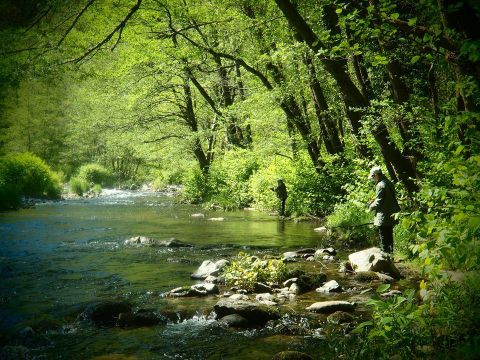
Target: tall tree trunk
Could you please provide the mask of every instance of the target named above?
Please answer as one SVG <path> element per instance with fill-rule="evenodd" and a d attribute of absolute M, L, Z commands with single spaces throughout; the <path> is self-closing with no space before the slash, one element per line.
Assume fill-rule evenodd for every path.
<path fill-rule="evenodd" d="M 339 135 L 335 122 L 331 117 L 329 113 L 329 107 L 320 84 L 318 80 L 313 62 L 308 53 L 305 57 L 305 62 L 308 69 L 309 75 L 310 88 L 312 93 L 316 115 L 325 146 L 328 153 L 333 154 L 341 153 L 344 151 L 344 147 Z"/>
<path fill-rule="evenodd" d="M 198 162 L 200 168 L 202 172 L 206 175 L 208 174 L 210 164 L 204 151 L 202 147 L 201 142 L 198 136 L 198 126 L 194 109 L 190 84 L 190 70 L 185 71 L 186 75 L 183 82 L 183 87 L 185 103 L 184 116 L 186 122 L 190 129 L 194 134 L 195 137 L 193 143 L 192 149 L 195 156 Z"/>

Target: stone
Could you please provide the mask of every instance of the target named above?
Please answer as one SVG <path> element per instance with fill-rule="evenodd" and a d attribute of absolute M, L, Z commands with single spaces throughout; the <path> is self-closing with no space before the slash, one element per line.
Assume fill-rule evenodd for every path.
<path fill-rule="evenodd" d="M 346 273 L 353 272 L 353 269 L 350 263 L 351 262 L 346 261 L 341 263 L 340 264 L 338 271 L 340 273 Z"/>
<path fill-rule="evenodd" d="M 391 283 L 395 282 L 395 279 L 392 277 L 386 274 L 381 273 L 377 272 L 378 279 L 385 283 Z"/>
<path fill-rule="evenodd" d="M 201 283 L 203 284 L 198 284 L 190 286 L 179 287 L 171 290 L 166 293 L 165 292 L 165 296 L 174 297 L 190 297 L 201 296 L 214 295 L 219 294 L 219 289 L 216 284 L 208 283 Z"/>
<path fill-rule="evenodd" d="M 349 260 L 355 272 L 368 271 L 373 271 L 387 274 L 391 276 L 396 279 L 401 278 L 399 270 L 395 266 L 393 260 L 389 254 L 376 247 L 372 248 L 366 249 L 349 255 Z"/>
<path fill-rule="evenodd" d="M 381 297 L 386 298 L 390 298 L 396 296 L 402 295 L 402 292 L 398 290 L 390 290 L 390 291 L 380 294 Z"/>
<path fill-rule="evenodd" d="M 245 328 L 250 327 L 250 325 L 249 321 L 242 316 L 238 314 L 231 314 L 225 316 L 218 320 L 220 324 L 225 326 L 228 327 L 241 328 Z"/>
<path fill-rule="evenodd" d="M 190 276 L 192 279 L 203 280 L 207 278 L 209 276 L 218 276 L 221 269 L 229 263 L 226 259 L 222 259 L 215 262 L 211 262 L 213 261 L 207 260 L 203 261 L 199 268 Z"/>
<path fill-rule="evenodd" d="M 318 232 L 323 233 L 328 231 L 328 228 L 324 226 L 320 227 L 314 228 L 314 231 Z"/>
<path fill-rule="evenodd" d="M 273 289 L 269 286 L 265 284 L 259 282 L 255 282 L 254 285 L 254 292 L 257 293 L 269 293 L 273 291 Z"/>
<path fill-rule="evenodd" d="M 167 318 L 157 314 L 152 311 L 144 309 L 140 309 L 132 313 L 120 313 L 118 317 L 117 325 L 120 327 L 128 328 L 147 327 L 156 325 L 160 323 L 167 323 Z"/>
<path fill-rule="evenodd" d="M 327 316 L 327 321 L 330 323 L 336 324 L 349 323 L 353 321 L 354 317 L 350 314 L 346 312 L 342 311 L 337 311 Z"/>
<path fill-rule="evenodd" d="M 379 280 L 379 278 L 378 273 L 371 271 L 360 271 L 362 272 L 357 272 L 354 277 L 354 280 L 362 282 L 367 282 L 372 281 Z"/>
<path fill-rule="evenodd" d="M 263 293 L 261 294 L 257 294 L 256 296 L 256 300 L 259 302 L 274 302 L 275 298 L 272 294 L 268 293 Z"/>
<path fill-rule="evenodd" d="M 325 293 L 342 292 L 343 290 L 341 286 L 339 285 L 337 281 L 333 280 L 331 280 L 322 285 L 321 287 L 316 289 L 316 292 Z"/>
<path fill-rule="evenodd" d="M 283 261 L 293 261 L 296 259 L 301 258 L 305 258 L 310 256 L 314 256 L 316 250 L 311 248 L 303 248 L 305 249 L 300 249 L 296 251 L 292 251 L 286 252 L 283 255 Z"/>
<path fill-rule="evenodd" d="M 148 246 L 169 247 L 173 248 L 180 247 L 192 247 L 193 245 L 185 243 L 175 238 L 171 238 L 166 240 L 159 240 L 143 236 L 136 236 L 129 239 L 125 240 L 125 245 L 141 245 Z"/>
<path fill-rule="evenodd" d="M 130 313 L 132 309 L 131 305 L 127 302 L 119 301 L 107 301 L 105 302 L 95 303 L 88 306 L 80 316 L 83 319 L 91 321 L 98 326 L 115 326 L 118 320 L 119 314 L 124 313 Z"/>
<path fill-rule="evenodd" d="M 209 218 L 206 220 L 211 221 L 223 221 L 226 219 L 222 217 L 218 217 L 216 218 Z"/>
<path fill-rule="evenodd" d="M 258 325 L 262 325 L 271 320 L 275 320 L 280 318 L 280 314 L 277 309 L 254 302 L 241 300 L 233 300 L 226 298 L 218 301 L 214 306 L 214 310 L 218 318 L 220 318 L 232 314 L 238 314 L 248 320 L 250 324 Z"/>
<path fill-rule="evenodd" d="M 193 218 L 205 218 L 205 214 L 201 213 L 196 213 L 189 215 Z"/>
<path fill-rule="evenodd" d="M 272 358 L 272 360 L 313 360 L 313 358 L 307 354 L 301 352 L 295 351 L 281 351 L 283 352 L 276 353 Z"/>
<path fill-rule="evenodd" d="M 354 311 L 356 304 L 345 301 L 324 301 L 322 302 L 317 302 L 307 307 L 306 309 L 313 312 L 322 313 L 332 313 L 336 311 L 345 311 L 350 312 Z"/>
<path fill-rule="evenodd" d="M 333 247 L 330 247 L 326 248 L 322 248 L 317 250 L 314 255 L 316 259 L 321 258 L 322 258 L 326 255 L 334 256 L 338 253 L 336 251 Z"/>
<path fill-rule="evenodd" d="M 242 294 L 234 294 L 229 297 L 229 299 L 231 299 L 233 301 L 237 300 L 241 300 L 248 301 L 249 299 L 248 295 Z"/>

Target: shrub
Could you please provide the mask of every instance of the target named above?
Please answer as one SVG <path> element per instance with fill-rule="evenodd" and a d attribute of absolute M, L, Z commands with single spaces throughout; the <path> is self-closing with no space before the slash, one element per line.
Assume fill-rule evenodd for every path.
<path fill-rule="evenodd" d="M 196 165 L 187 171 L 184 177 L 183 182 L 184 186 L 182 192 L 182 196 L 189 202 L 195 204 L 201 203 L 208 199 L 210 195 L 210 191 L 208 183 L 208 179 Z"/>
<path fill-rule="evenodd" d="M 87 191 L 89 187 L 88 183 L 84 180 L 80 178 L 76 177 L 77 178 L 71 178 L 69 183 L 70 189 L 70 191 L 80 196 L 81 196 Z"/>
<path fill-rule="evenodd" d="M 23 195 L 26 196 L 46 198 L 59 198 L 62 189 L 59 176 L 55 174 L 43 160 L 32 154 L 28 153 L 13 153 L 3 156 L 0 160 L 0 192 L 1 202 L 0 206 L 3 208 L 10 208 L 19 204 L 19 197 Z"/>
<path fill-rule="evenodd" d="M 90 163 L 92 164 L 87 164 L 80 167 L 77 177 L 87 182 L 89 185 L 98 184 L 105 187 L 108 186 L 113 186 L 114 178 L 111 172 L 101 165 L 94 163 Z"/>
<path fill-rule="evenodd" d="M 368 210 L 365 205 L 355 201 L 350 201 L 338 204 L 337 204 L 334 209 L 333 213 L 327 216 L 326 226 L 335 230 L 341 240 L 352 242 L 355 245 L 366 245 L 371 244 L 373 239 L 375 236 L 375 230 L 371 227 L 367 225 L 362 225 L 372 222 L 373 218 L 373 215 L 368 213 Z"/>
<path fill-rule="evenodd" d="M 284 280 L 287 273 L 285 265 L 282 260 L 270 259 L 263 259 L 240 252 L 232 262 L 228 266 L 224 268 L 222 272 L 229 286 L 236 286 L 249 291 L 253 291 L 257 282 L 265 283 L 276 284 Z"/>
<path fill-rule="evenodd" d="M 240 149 L 228 151 L 212 165 L 208 179 L 208 185 L 210 193 L 210 202 L 220 206 L 225 209 L 239 209 L 250 205 L 253 200 L 250 189 L 249 180 L 253 173 L 259 168 L 255 157 L 251 151 Z"/>

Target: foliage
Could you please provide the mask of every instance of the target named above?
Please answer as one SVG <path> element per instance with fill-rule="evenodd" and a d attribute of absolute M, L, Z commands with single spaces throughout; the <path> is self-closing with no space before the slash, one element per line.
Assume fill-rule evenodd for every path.
<path fill-rule="evenodd" d="M 84 193 L 88 191 L 89 187 L 89 185 L 85 180 L 78 177 L 73 177 L 75 178 L 71 178 L 69 183 L 70 191 L 78 195 L 78 196 L 82 196 Z"/>
<path fill-rule="evenodd" d="M 191 203 L 196 204 L 201 203 L 205 201 L 209 198 L 210 194 L 210 188 L 208 182 L 208 177 L 196 166 L 192 166 L 186 173 L 183 179 L 182 185 L 183 185 L 182 193 L 182 197 Z"/>
<path fill-rule="evenodd" d="M 59 176 L 53 172 L 43 160 L 30 153 L 11 153 L 0 158 L 0 182 L 2 198 L 2 208 L 8 208 L 19 204 L 18 196 L 24 196 L 46 198 L 58 198 L 61 193 L 61 185 Z"/>
<path fill-rule="evenodd" d="M 102 186 L 111 186 L 113 183 L 113 174 L 100 164 L 92 163 L 90 164 L 83 165 L 79 168 L 77 177 L 85 182 L 91 186 L 94 184 L 98 184 Z"/>
<path fill-rule="evenodd" d="M 478 171 L 480 164 L 480 156 L 476 155 L 465 159 L 462 155 L 464 146 L 458 146 L 449 155 L 439 154 L 437 162 L 433 164 L 429 172 L 429 176 L 422 181 L 422 188 L 417 197 L 419 206 L 409 217 L 402 220 L 402 225 L 417 235 L 417 244 L 412 246 L 412 252 L 420 258 L 424 265 L 425 275 L 435 277 L 441 265 L 455 269 L 478 270 L 480 262 L 480 249 L 478 245 L 480 230 L 480 177 Z"/>
<path fill-rule="evenodd" d="M 358 325 L 353 333 L 358 335 L 358 357 L 363 358 L 373 358 L 386 359 L 398 354 L 401 358 L 412 358 L 426 356 L 433 352 L 438 355 L 444 351 L 448 353 L 440 358 L 460 357 L 470 359 L 478 352 L 480 303 L 479 280 L 478 274 L 468 276 L 463 282 L 437 282 L 430 298 L 421 304 L 417 302 L 415 290 L 411 289 L 401 296 L 396 296 L 389 300 L 382 300 L 377 297 L 367 303 L 373 310 L 372 320 L 366 321 Z M 387 290 L 390 285 L 380 285 L 376 292 L 381 293 Z M 419 287 L 425 288 L 424 282 Z M 453 351 L 455 347 L 462 350 Z"/>
<path fill-rule="evenodd" d="M 258 169 L 258 165 L 255 156 L 252 152 L 242 149 L 226 151 L 222 157 L 217 159 L 210 169 L 208 180 L 208 184 L 210 192 L 209 202 L 213 204 L 218 205 L 225 209 L 237 209 L 250 206 L 253 201 L 249 185 L 250 176 Z"/>
<path fill-rule="evenodd" d="M 277 284 L 283 280 L 287 273 L 285 265 L 282 260 L 272 259 L 267 258 L 263 259 L 240 252 L 222 271 L 228 285 L 231 286 L 235 286 L 248 291 L 253 291 L 255 287 L 255 283 Z"/>

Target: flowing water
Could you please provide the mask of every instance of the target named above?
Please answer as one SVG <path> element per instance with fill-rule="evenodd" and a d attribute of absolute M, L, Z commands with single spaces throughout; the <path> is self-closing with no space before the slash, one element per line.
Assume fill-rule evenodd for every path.
<path fill-rule="evenodd" d="M 85 200 L 69 200 L 39 204 L 34 208 L 0 214 L 0 345 L 22 345 L 30 349 L 30 355 L 40 359 L 270 359 L 273 354 L 291 347 L 306 349 L 317 346 L 314 339 L 282 336 L 259 329 L 239 331 L 218 327 L 210 314 L 217 297 L 171 299 L 163 298 L 161 294 L 176 287 L 196 283 L 188 276 L 206 259 L 216 260 L 243 251 L 253 254 L 277 254 L 289 248 L 319 247 L 319 236 L 313 230 L 314 224 L 279 220 L 263 213 L 252 211 L 223 212 L 215 211 L 207 212 L 197 207 L 178 204 L 170 197 L 161 194 L 111 191 L 98 198 Z M 128 300 L 138 308 L 178 310 L 178 319 L 167 324 L 134 329 L 100 328 L 88 323 L 76 321 L 79 313 L 91 302 L 112 299 Z M 124 245 L 125 238 L 141 235 L 159 239 L 175 238 L 195 246 L 191 248 L 132 247 Z M 208 221 L 207 217 L 224 217 L 226 221 Z M 206 213 L 206 218 L 195 218 L 190 215 L 201 212 Z M 304 307 L 301 298 L 291 306 Z"/>

